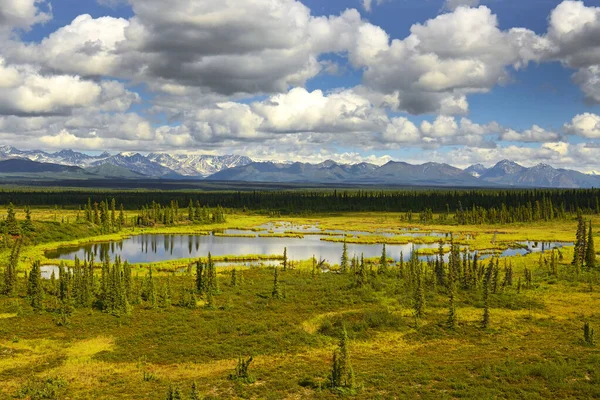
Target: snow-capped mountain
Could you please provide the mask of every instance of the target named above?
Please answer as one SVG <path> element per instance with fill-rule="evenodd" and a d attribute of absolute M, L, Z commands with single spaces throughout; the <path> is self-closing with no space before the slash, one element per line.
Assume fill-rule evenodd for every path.
<path fill-rule="evenodd" d="M 253 162 L 249 157 L 237 155 L 225 155 L 221 156 L 207 155 L 193 155 L 158 153 L 151 153 L 146 157 L 150 160 L 172 170 L 181 175 L 188 176 L 208 176 L 223 170 L 235 167 L 248 165 Z"/>
<path fill-rule="evenodd" d="M 153 153 L 146 156 L 133 152 L 123 152 L 115 155 L 105 152 L 99 155 L 90 155 L 68 149 L 52 153 L 36 150 L 20 150 L 10 146 L 0 146 L 0 160 L 19 158 L 44 163 L 49 163 L 80 167 L 83 168 L 98 167 L 106 164 L 127 169 L 136 173 L 154 177 L 160 177 L 168 175 L 173 176 L 182 175 L 186 176 L 205 177 L 225 169 L 249 164 L 253 161 L 246 156 L 234 155 L 215 156 L 211 155 L 189 155 L 158 153 Z"/>
<path fill-rule="evenodd" d="M 64 150 L 54 153 L 50 153 L 39 150 L 22 151 L 11 146 L 0 146 L 0 159 L 21 158 L 43 163 L 49 163 L 73 166 L 84 167 L 88 166 L 94 162 L 107 158 L 111 155 L 105 152 L 97 156 L 93 156 L 71 150 Z"/>
<path fill-rule="evenodd" d="M 105 152 L 99 155 L 91 155 L 71 150 L 63 150 L 52 153 L 39 150 L 20 150 L 11 146 L 0 146 L 0 162 L 10 161 L 5 168 L 12 168 L 10 174 L 24 172 L 27 168 L 43 173 L 46 178 L 55 172 L 76 174 L 78 180 L 87 177 L 98 177 L 124 179 L 148 178 L 179 179 L 186 177 L 228 181 L 278 182 L 333 183 L 339 184 L 474 187 L 509 187 L 600 188 L 600 175 L 592 173 L 585 174 L 574 170 L 558 169 L 546 164 L 541 164 L 528 168 L 509 160 L 502 160 L 490 168 L 477 164 L 463 170 L 450 165 L 430 162 L 415 166 L 404 162 L 392 162 L 379 166 L 367 163 L 353 164 L 342 164 L 329 160 L 316 164 L 293 162 L 282 163 L 268 162 L 255 162 L 246 156 L 234 155 L 193 155 L 158 153 L 144 155 L 134 152 L 124 152 L 114 155 Z M 61 165 L 74 169 L 60 170 Z M 17 171 L 22 166 L 23 171 Z"/>
<path fill-rule="evenodd" d="M 484 174 L 488 169 L 485 166 L 481 164 L 474 164 L 476 165 L 472 165 L 466 169 L 465 168 L 465 172 L 466 172 L 477 178 Z"/>
<path fill-rule="evenodd" d="M 138 153 L 120 153 L 104 159 L 93 162 L 90 166 L 100 166 L 105 164 L 109 164 L 114 166 L 121 167 L 140 174 L 153 177 L 161 177 L 167 175 L 174 174 L 174 171 L 148 159 L 148 158 Z"/>

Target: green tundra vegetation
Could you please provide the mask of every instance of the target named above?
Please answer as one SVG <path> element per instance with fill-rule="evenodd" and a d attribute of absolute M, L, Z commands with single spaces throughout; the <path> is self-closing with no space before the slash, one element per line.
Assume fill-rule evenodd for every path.
<path fill-rule="evenodd" d="M 306 191 L 226 193 L 148 192 L 67 192 L 47 190 L 12 190 L 1 193 L 0 229 L 0 399 L 83 399 L 360 398 L 507 398 L 600 398 L 600 353 L 594 333 L 600 325 L 600 267 L 597 250 L 600 219 L 599 190 L 453 191 L 310 192 Z M 148 264 L 130 264 L 128 260 L 101 254 L 99 258 L 59 262 L 48 258 L 48 251 L 67 245 L 116 240 L 140 233 L 178 233 L 203 235 L 235 228 L 260 232 L 260 226 L 270 222 L 276 226 L 316 226 L 323 229 L 374 234 L 323 235 L 322 239 L 343 242 L 336 260 L 290 260 L 290 249 L 282 247 L 280 255 L 213 256 Z M 521 241 L 564 241 L 574 245 L 505 257 L 497 255 Z M 386 243 L 436 243 L 435 248 L 415 251 L 408 257 L 392 258 Z M 349 254 L 348 243 L 379 243 L 382 256 L 370 258 Z M 275 259 L 279 265 L 247 267 L 232 261 Z M 295 228 L 285 233 L 261 233 L 270 237 L 300 238 L 300 230 Z M 50 276 L 42 276 L 44 265 L 59 265 Z M 400 233 L 418 228 L 423 235 L 412 237 Z"/>

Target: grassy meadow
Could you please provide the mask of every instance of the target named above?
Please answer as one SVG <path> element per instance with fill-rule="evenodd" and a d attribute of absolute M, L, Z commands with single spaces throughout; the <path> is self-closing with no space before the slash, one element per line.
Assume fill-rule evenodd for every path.
<path fill-rule="evenodd" d="M 178 388 L 187 400 L 195 383 L 199 398 L 284 399 L 327 399 L 344 398 L 369 399 L 495 399 L 600 398 L 600 348 L 584 340 L 584 322 L 600 333 L 600 272 L 572 267 L 573 247 L 562 248 L 556 271 L 551 271 L 538 253 L 500 259 L 496 289 L 490 291 L 486 302 L 482 280 L 467 289 L 458 284 L 453 292 L 455 326 L 449 327 L 449 288 L 436 283 L 432 265 L 423 264 L 422 292 L 423 314 L 418 318 L 415 311 L 418 290 L 409 278 L 406 265 L 389 264 L 386 273 L 379 273 L 380 260 L 367 260 L 366 283 L 358 284 L 354 271 L 340 272 L 340 260 L 333 260 L 324 273 L 309 260 L 291 264 L 287 270 L 277 267 L 277 296 L 275 296 L 275 267 L 236 268 L 237 281 L 232 280 L 232 267 L 217 268 L 218 289 L 210 299 L 198 292 L 194 305 L 180 306 L 180 298 L 195 282 L 195 269 L 180 270 L 195 260 L 180 260 L 154 264 L 154 283 L 161 298 L 168 289 L 169 301 L 132 303 L 131 312 L 116 316 L 93 307 L 76 307 L 64 321 L 54 282 L 44 280 L 43 309 L 31 307 L 25 277 L 33 262 L 54 263 L 45 253 L 60 246 L 115 240 L 140 233 L 185 233 L 204 234 L 225 229 L 256 229 L 260 224 L 289 222 L 298 226 L 317 226 L 323 230 L 345 230 L 390 233 L 394 235 L 348 236 L 348 243 L 438 243 L 441 239 L 446 250 L 450 251 L 450 236 L 402 237 L 404 229 L 452 234 L 455 245 L 485 252 L 507 249 L 519 240 L 574 242 L 578 223 L 574 215 L 562 220 L 496 225 L 423 224 L 402 222 L 400 213 L 334 213 L 305 217 L 278 217 L 228 210 L 226 222 L 217 224 L 140 227 L 125 226 L 121 231 L 103 235 L 97 226 L 77 219 L 77 210 L 32 209 L 33 233 L 24 238 L 17 269 L 19 275 L 17 295 L 0 297 L 0 399 L 165 399 L 170 388 Z M 334 354 L 343 327 L 348 335 L 348 355 L 355 377 L 353 390 L 331 390 L 329 382 Z M 253 356 L 248 379 L 231 379 L 239 359 Z M 138 290 L 147 279 L 148 265 L 132 265 L 133 284 Z M 5 235 L 0 250 L 0 267 L 9 263 L 13 238 Z M 600 215 L 585 215 L 594 228 L 596 250 L 600 250 Z M 260 235 L 294 237 L 301 235 L 292 230 L 283 234 L 258 231 Z M 489 326 L 481 327 L 486 305 L 489 312 Z M 512 281 L 507 283 L 505 265 L 512 266 Z M 137 212 L 126 211 L 126 221 L 130 221 Z M 21 209 L 17 211 L 17 220 L 26 218 Z M 259 260 L 259 256 L 248 255 L 248 260 Z M 344 240 L 333 235 L 325 240 Z M 487 267 L 489 259 L 479 261 Z M 550 258 L 550 249 L 542 257 Z"/>

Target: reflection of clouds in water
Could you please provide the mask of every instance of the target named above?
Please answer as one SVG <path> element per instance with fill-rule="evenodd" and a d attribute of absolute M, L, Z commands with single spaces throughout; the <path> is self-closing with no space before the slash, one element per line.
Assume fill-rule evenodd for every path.
<path fill-rule="evenodd" d="M 252 255 L 279 255 L 283 253 L 283 248 L 287 247 L 288 258 L 293 261 L 306 260 L 314 256 L 332 263 L 339 263 L 344 243 L 319 240 L 324 236 L 318 235 L 307 235 L 303 238 L 241 237 L 232 237 L 192 235 L 137 235 L 118 242 L 93 244 L 76 249 L 63 249 L 59 252 L 61 259 L 73 259 L 76 255 L 81 259 L 86 259 L 89 253 L 94 253 L 96 260 L 99 260 L 103 248 L 108 248 L 111 259 L 120 254 L 122 260 L 127 260 L 133 263 L 148 263 L 168 260 L 203 257 L 210 253 L 215 256 L 231 255 L 235 256 Z M 507 249 L 500 256 L 509 256 L 551 249 L 555 247 L 572 246 L 572 243 L 545 242 L 522 242 L 527 248 Z M 380 257 L 383 244 L 356 244 L 348 243 L 348 254 L 350 258 L 364 254 L 365 258 Z M 413 244 L 386 244 L 387 256 L 399 262 L 401 252 L 404 260 L 408 260 L 412 254 Z M 430 248 L 438 248 L 438 243 L 413 245 L 415 249 Z M 423 260 L 436 256 L 421 256 Z M 481 254 L 481 259 L 492 256 Z M 283 226 L 282 230 L 289 229 L 289 226 Z M 444 258 L 448 261 L 448 254 Z"/>
<path fill-rule="evenodd" d="M 293 261 L 309 259 L 314 255 L 318 259 L 322 259 L 334 263 L 338 263 L 341 256 L 343 244 L 334 242 L 322 241 L 320 235 L 308 235 L 303 238 L 221 237 L 215 236 L 164 235 L 138 235 L 126 239 L 116 244 L 112 243 L 103 243 L 85 246 L 77 249 L 61 249 L 60 254 L 60 259 L 72 259 L 76 256 L 83 260 L 90 252 L 95 254 L 97 260 L 104 248 L 108 248 L 111 259 L 120 254 L 122 260 L 127 260 L 133 263 L 146 263 L 167 260 L 206 256 L 210 251 L 214 256 L 255 254 L 264 255 L 278 255 L 283 253 L 283 248 L 287 247 L 288 258 Z M 364 253 L 365 257 L 380 257 L 383 244 L 348 244 L 349 256 L 355 255 L 359 256 Z M 412 249 L 412 244 L 405 245 L 387 245 L 387 255 L 398 260 L 402 251 L 405 259 L 409 259 Z M 435 248 L 437 244 L 415 245 L 416 248 Z"/>

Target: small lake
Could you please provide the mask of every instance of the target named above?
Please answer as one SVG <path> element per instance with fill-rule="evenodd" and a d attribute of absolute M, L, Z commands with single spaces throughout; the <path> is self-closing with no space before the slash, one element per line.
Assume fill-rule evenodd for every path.
<path fill-rule="evenodd" d="M 120 241 L 88 244 L 77 247 L 68 247 L 60 248 L 56 251 L 47 253 L 47 258 L 72 260 L 77 256 L 80 260 L 88 259 L 92 253 L 98 261 L 104 249 L 108 249 L 111 260 L 118 254 L 123 261 L 127 260 L 131 263 L 148 263 L 179 259 L 205 257 L 209 252 L 214 256 L 234 255 L 239 256 L 255 254 L 262 255 L 281 255 L 286 247 L 288 259 L 295 261 L 310 259 L 313 255 L 318 259 L 323 259 L 332 263 L 339 263 L 344 243 L 338 242 L 321 241 L 322 235 L 307 235 L 302 238 L 248 237 L 234 237 L 207 235 L 153 235 L 145 234 L 130 237 Z M 367 258 L 381 256 L 383 244 L 347 244 L 349 257 L 364 255 Z M 413 248 L 412 244 L 395 245 L 391 244 L 386 246 L 388 256 L 398 261 L 402 251 L 405 261 L 409 258 Z M 438 243 L 433 244 L 415 244 L 415 249 L 428 248 L 438 248 Z"/>

